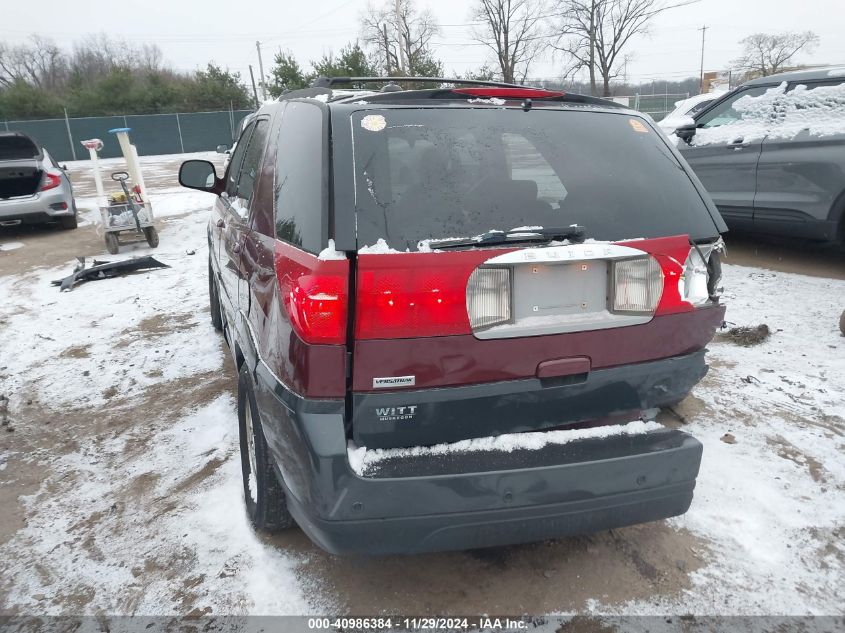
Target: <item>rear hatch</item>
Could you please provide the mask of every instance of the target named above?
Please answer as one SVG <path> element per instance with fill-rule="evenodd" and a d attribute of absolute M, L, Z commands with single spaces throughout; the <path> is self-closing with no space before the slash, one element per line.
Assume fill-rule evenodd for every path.
<path fill-rule="evenodd" d="M 41 152 L 31 139 L 24 135 L 18 134 L 0 135 L 0 200 L 22 197 L 31 196 L 37 192 L 42 179 L 42 173 L 40 161 Z"/>
<path fill-rule="evenodd" d="M 713 332 L 696 325 L 695 312 L 709 303 L 707 261 L 719 234 L 708 207 L 660 133 L 632 114 L 583 108 L 505 108 L 486 105 L 477 107 L 368 109 L 352 114 L 358 241 L 352 333 L 352 433 L 356 443 L 370 447 L 427 445 L 489 435 L 560 427 L 631 411 L 638 403 L 626 385 L 608 385 L 601 394 L 579 388 L 594 370 L 667 358 L 701 349 Z"/>

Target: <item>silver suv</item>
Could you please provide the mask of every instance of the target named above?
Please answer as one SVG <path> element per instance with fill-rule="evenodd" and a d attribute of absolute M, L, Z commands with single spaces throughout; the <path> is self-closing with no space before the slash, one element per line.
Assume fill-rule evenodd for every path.
<path fill-rule="evenodd" d="M 674 133 L 679 137 L 678 148 L 707 189 L 729 227 L 761 233 L 817 240 L 845 242 L 845 66 L 783 73 L 753 80 L 739 87 L 689 119 Z"/>

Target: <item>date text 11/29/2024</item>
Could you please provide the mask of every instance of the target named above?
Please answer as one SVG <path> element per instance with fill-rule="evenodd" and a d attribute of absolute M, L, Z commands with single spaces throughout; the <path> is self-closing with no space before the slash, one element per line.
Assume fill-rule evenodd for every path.
<path fill-rule="evenodd" d="M 452 618 L 430 617 L 355 617 L 331 618 L 308 618 L 308 630 L 334 630 L 385 631 L 395 630 L 404 631 L 520 631 L 528 629 L 528 620 L 515 618 L 480 617 L 476 618 L 458 617 Z"/>

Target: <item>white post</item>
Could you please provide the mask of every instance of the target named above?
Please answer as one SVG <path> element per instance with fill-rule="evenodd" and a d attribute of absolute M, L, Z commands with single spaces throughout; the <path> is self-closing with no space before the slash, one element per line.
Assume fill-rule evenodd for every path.
<path fill-rule="evenodd" d="M 135 162 L 138 166 L 137 171 L 137 179 L 136 183 L 140 186 L 142 201 L 144 202 L 148 201 L 146 188 L 142 173 L 139 166 L 140 164 L 136 146 L 130 145 Z"/>
<path fill-rule="evenodd" d="M 134 152 L 129 140 L 128 134 L 129 128 L 120 128 L 109 131 L 116 134 L 119 143 L 126 162 L 127 166 L 133 185 L 141 185 L 142 179 L 139 165 L 136 153 Z M 142 186 L 142 195 L 146 196 Z"/>
<path fill-rule="evenodd" d="M 88 149 L 90 158 L 92 162 L 92 166 L 95 183 L 98 199 L 98 206 L 106 206 L 107 202 L 102 180 L 100 167 L 98 161 L 98 152 L 103 146 L 101 139 L 91 139 L 80 142 Z"/>

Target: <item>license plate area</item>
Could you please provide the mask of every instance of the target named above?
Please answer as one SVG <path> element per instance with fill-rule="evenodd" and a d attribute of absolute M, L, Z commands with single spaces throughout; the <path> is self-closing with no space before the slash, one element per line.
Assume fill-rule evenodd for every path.
<path fill-rule="evenodd" d="M 609 311 L 609 281 L 610 261 L 601 259 L 577 261 L 520 263 L 512 265 L 511 322 L 474 332 L 478 339 L 506 338 L 567 333 L 628 326 L 646 323 L 652 319 L 651 315 L 632 315 L 614 314 Z"/>

